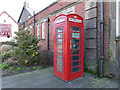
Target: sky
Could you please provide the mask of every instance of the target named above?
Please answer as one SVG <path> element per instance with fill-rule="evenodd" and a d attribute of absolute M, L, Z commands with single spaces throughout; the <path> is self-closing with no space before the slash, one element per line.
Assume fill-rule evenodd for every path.
<path fill-rule="evenodd" d="M 0 0 L 1 1 L 0 4 L 0 12 L 1 14 L 4 10 L 5 11 L 12 17 L 17 21 L 18 21 L 18 19 L 22 10 L 23 6 L 25 1 L 29 2 L 29 7 L 34 9 L 35 10 L 39 11 L 43 9 L 53 2 L 57 0 Z"/>

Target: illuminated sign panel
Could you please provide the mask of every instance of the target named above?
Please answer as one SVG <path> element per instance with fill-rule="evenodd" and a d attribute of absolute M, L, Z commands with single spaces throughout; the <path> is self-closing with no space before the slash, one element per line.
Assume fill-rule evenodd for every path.
<path fill-rule="evenodd" d="M 65 21 L 64 17 L 63 19 L 61 19 L 55 22 L 56 23 L 60 23 Z"/>
<path fill-rule="evenodd" d="M 71 18 L 69 18 L 69 21 L 80 23 L 82 23 L 82 20 Z"/>
<path fill-rule="evenodd" d="M 0 36 L 10 36 L 11 38 L 12 34 L 11 29 L 11 24 L 0 24 Z"/>

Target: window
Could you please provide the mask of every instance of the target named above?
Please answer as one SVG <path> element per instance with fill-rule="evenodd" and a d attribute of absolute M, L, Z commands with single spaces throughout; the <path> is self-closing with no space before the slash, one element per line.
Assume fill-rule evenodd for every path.
<path fill-rule="evenodd" d="M 42 39 L 45 39 L 45 23 L 42 23 Z"/>
<path fill-rule="evenodd" d="M 40 38 L 40 34 L 39 25 L 37 25 L 37 36 L 39 40 Z"/>

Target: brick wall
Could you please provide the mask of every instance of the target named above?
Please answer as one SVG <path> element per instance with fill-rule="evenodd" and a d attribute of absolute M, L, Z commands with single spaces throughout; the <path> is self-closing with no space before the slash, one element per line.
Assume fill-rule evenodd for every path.
<path fill-rule="evenodd" d="M 109 60 L 109 31 L 110 33 L 109 29 L 110 25 L 109 16 L 110 16 L 109 9 L 109 2 L 104 2 L 103 5 L 104 9 L 103 9 L 104 23 L 104 59 Z M 100 44 L 101 40 L 101 34 L 100 23 L 101 19 L 100 21 L 101 16 L 101 12 L 100 8 L 101 10 L 100 3 L 99 1 L 98 4 L 98 18 L 99 16 L 98 21 L 98 58 L 102 57 L 101 56 L 101 51 L 100 53 L 101 49 L 101 42 Z"/>

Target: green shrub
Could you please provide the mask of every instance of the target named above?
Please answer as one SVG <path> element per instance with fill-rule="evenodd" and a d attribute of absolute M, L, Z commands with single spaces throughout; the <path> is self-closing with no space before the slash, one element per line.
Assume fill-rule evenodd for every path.
<path fill-rule="evenodd" d="M 3 63 L 1 66 L 2 69 L 4 69 L 8 67 L 9 65 L 7 63 Z"/>
<path fill-rule="evenodd" d="M 37 49 L 38 51 L 40 48 L 40 46 L 38 46 L 38 42 L 39 42 L 38 38 L 31 34 L 30 31 L 26 30 L 22 30 L 18 32 L 16 32 L 16 37 L 13 38 L 17 41 L 16 43 L 18 47 L 19 48 L 15 49 L 15 53 L 17 54 L 14 55 L 18 60 L 21 65 L 28 65 L 29 66 L 34 65 L 35 61 L 36 63 L 36 58 L 38 55 Z"/>
<path fill-rule="evenodd" d="M 36 69 L 36 66 L 34 66 L 33 69 Z"/>
<path fill-rule="evenodd" d="M 40 66 L 38 66 L 37 69 L 42 69 L 42 67 Z"/>
<path fill-rule="evenodd" d="M 2 55 L 2 60 L 5 60 L 12 57 L 14 52 L 14 50 L 9 50 L 11 51 L 6 52 L 3 54 Z"/>
<path fill-rule="evenodd" d="M 3 44 L 1 47 L 1 54 L 3 54 L 10 51 L 11 49 L 12 51 L 12 46 L 10 45 Z"/>
<path fill-rule="evenodd" d="M 30 70 L 30 67 L 28 67 L 27 70 Z"/>
<path fill-rule="evenodd" d="M 4 65 L 2 65 L 2 69 L 5 69 L 7 67 Z"/>
<path fill-rule="evenodd" d="M 17 43 L 16 45 L 15 40 L 10 40 L 12 41 L 6 41 L 6 44 L 9 45 L 13 46 L 17 46 Z"/>
<path fill-rule="evenodd" d="M 9 67 L 10 72 L 12 69 L 13 71 L 13 67 Z"/>
<path fill-rule="evenodd" d="M 22 69 L 19 67 L 18 66 L 17 71 L 20 71 Z"/>

